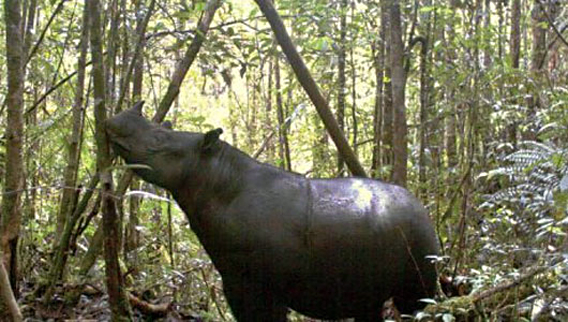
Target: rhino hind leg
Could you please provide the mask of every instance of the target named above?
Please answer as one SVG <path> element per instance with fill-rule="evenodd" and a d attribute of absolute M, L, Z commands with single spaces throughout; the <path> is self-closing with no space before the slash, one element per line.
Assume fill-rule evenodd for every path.
<path fill-rule="evenodd" d="M 273 293 L 261 284 L 256 282 L 234 281 L 227 283 L 224 278 L 224 291 L 227 301 L 236 320 L 240 322 L 250 321 L 251 322 L 287 322 L 287 307 L 279 302 Z"/>

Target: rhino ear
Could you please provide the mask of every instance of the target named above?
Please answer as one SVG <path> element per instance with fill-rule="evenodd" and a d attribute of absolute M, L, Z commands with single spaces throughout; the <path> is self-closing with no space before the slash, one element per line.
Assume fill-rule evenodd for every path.
<path fill-rule="evenodd" d="M 142 116 L 142 108 L 145 102 L 146 101 L 141 100 L 141 101 L 136 102 L 132 108 L 130 109 L 137 114 L 137 115 Z"/>
<path fill-rule="evenodd" d="M 167 120 L 167 121 L 162 122 L 161 126 L 164 128 L 171 130 L 173 129 L 173 125 L 172 125 L 171 121 Z"/>
<path fill-rule="evenodd" d="M 203 141 L 201 148 L 203 152 L 207 152 L 212 150 L 212 149 L 216 147 L 219 141 L 219 137 L 223 132 L 224 131 L 220 128 L 216 128 L 218 129 L 211 130 L 206 133 L 205 133 Z"/>

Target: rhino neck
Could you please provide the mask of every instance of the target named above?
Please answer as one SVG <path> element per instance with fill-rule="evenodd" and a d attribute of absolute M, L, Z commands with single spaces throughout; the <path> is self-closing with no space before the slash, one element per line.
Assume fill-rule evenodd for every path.
<path fill-rule="evenodd" d="M 190 166 L 191 170 L 187 174 L 183 184 L 172 192 L 176 200 L 188 217 L 193 229 L 198 230 L 199 222 L 203 221 L 201 217 L 209 216 L 213 216 L 227 205 L 243 191 L 247 185 L 247 181 L 250 173 L 263 168 L 264 166 L 237 149 L 223 142 L 221 150 L 213 157 L 201 160 L 198 164 Z"/>

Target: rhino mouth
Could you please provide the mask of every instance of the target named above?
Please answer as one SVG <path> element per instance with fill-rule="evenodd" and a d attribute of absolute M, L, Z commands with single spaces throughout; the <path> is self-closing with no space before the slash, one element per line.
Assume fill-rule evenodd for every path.
<path fill-rule="evenodd" d="M 112 151 L 114 151 L 115 155 L 121 156 L 127 163 L 131 163 L 132 162 L 131 157 L 132 153 L 132 149 L 130 145 L 125 142 L 121 142 L 121 140 L 114 139 L 110 139 L 110 140 Z"/>

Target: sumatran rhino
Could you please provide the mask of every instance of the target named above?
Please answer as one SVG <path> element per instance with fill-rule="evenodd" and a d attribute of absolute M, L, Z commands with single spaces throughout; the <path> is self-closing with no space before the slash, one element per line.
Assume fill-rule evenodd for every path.
<path fill-rule="evenodd" d="M 336 319 L 353 317 L 358 321 L 381 321 L 383 302 L 392 297 L 397 308 L 404 313 L 410 313 L 424 306 L 417 300 L 434 296 L 436 281 L 435 266 L 427 256 L 437 254 L 438 247 L 431 221 L 421 203 L 403 188 L 376 180 L 361 178 L 311 179 L 259 162 L 219 139 L 222 129 L 213 130 L 204 134 L 171 130 L 150 122 L 142 116 L 141 108 L 141 102 L 106 121 L 106 131 L 115 151 L 129 164 L 142 164 L 148 167 L 134 167 L 137 174 L 145 180 L 168 190 L 186 214 L 193 229 L 222 276 L 224 293 L 237 321 L 285 321 L 288 307 L 313 318 Z"/>

